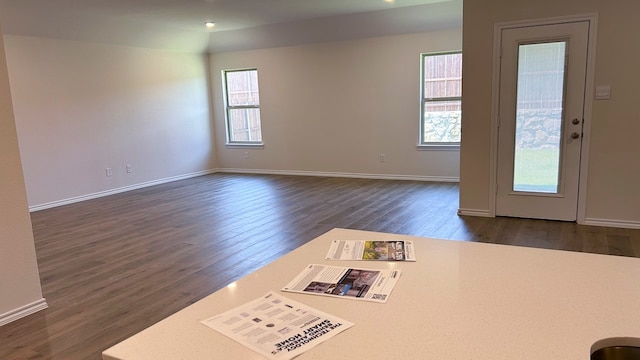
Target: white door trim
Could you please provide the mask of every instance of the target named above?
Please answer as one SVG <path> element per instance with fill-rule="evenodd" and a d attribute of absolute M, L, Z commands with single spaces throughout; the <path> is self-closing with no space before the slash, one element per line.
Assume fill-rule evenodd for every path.
<path fill-rule="evenodd" d="M 578 194 L 578 204 L 577 223 L 584 224 L 586 216 L 586 196 L 592 114 L 595 82 L 595 64 L 597 25 L 598 14 L 593 14 L 557 17 L 541 19 L 496 23 L 494 27 L 492 97 L 491 116 L 490 161 L 490 188 L 489 211 L 492 217 L 496 217 L 496 196 L 497 184 L 498 132 L 499 101 L 500 89 L 500 50 L 502 30 L 523 27 L 548 25 L 571 22 L 589 21 L 589 32 L 585 87 L 583 136 L 582 141 L 582 154 L 580 162 L 580 176 Z"/>

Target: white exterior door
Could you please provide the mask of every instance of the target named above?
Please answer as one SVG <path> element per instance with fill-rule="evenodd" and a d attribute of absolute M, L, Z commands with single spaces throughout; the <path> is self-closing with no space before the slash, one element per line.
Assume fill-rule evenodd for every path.
<path fill-rule="evenodd" d="M 497 167 L 496 216 L 507 216 L 573 221 L 577 220 L 577 214 L 583 122 L 589 27 L 589 21 L 579 21 L 558 24 L 502 29 L 501 34 L 500 83 L 499 104 Z"/>

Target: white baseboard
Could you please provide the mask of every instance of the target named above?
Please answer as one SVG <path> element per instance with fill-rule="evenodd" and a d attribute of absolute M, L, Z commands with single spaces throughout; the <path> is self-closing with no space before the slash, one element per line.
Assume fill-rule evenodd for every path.
<path fill-rule="evenodd" d="M 212 169 L 183 175 L 160 179 L 104 191 L 61 200 L 30 206 L 28 211 L 33 212 L 65 205 L 84 201 L 107 196 L 156 185 L 219 172 L 232 173 L 259 174 L 285 175 L 308 176 L 331 177 L 364 178 L 375 179 L 398 180 L 408 180 L 438 182 L 459 182 L 459 177 L 439 177 L 423 176 L 401 175 L 375 174 L 351 173 L 324 172 L 304 171 L 292 171 L 274 170 L 254 169 L 225 168 L 221 169 Z"/>
<path fill-rule="evenodd" d="M 636 229 L 640 229 L 640 222 L 630 221 L 624 221 L 608 219 L 588 218 L 578 224 L 585 225 L 606 227 L 621 228 Z M 470 209 L 458 208 L 458 215 L 474 216 L 483 217 L 493 217 L 488 210 L 480 209 Z"/>
<path fill-rule="evenodd" d="M 600 226 L 607 227 L 624 228 L 633 229 L 640 229 L 640 222 L 630 221 L 625 221 L 606 219 L 586 218 L 583 225 Z"/>
<path fill-rule="evenodd" d="M 329 177 L 362 178 L 388 180 L 407 180 L 433 182 L 459 182 L 459 177 L 422 176 L 412 175 L 377 174 L 355 173 L 327 172 L 283 170 L 255 169 L 226 168 L 213 169 L 156 180 L 81 196 L 32 206 L 28 208 L 32 212 L 83 201 L 116 194 L 142 188 L 185 179 L 219 172 L 226 173 L 263 174 L 283 175 L 306 176 Z M 587 218 L 581 224 L 585 225 L 610 227 L 636 229 L 640 229 L 640 222 L 634 221 L 624 221 L 608 219 Z M 489 210 L 485 209 L 472 209 L 458 208 L 458 215 L 484 217 L 493 217 Z"/>
<path fill-rule="evenodd" d="M 308 171 L 282 170 L 256 169 L 223 168 L 222 168 L 217 172 L 230 173 L 261 174 L 280 175 L 308 176 L 327 177 L 361 178 L 385 180 L 410 180 L 417 181 L 440 182 L 459 182 L 459 177 L 420 176 L 414 175 L 373 174 L 359 173 L 324 172 Z"/>
<path fill-rule="evenodd" d="M 146 182 L 127 186 L 90 194 L 80 196 L 56 201 L 32 206 L 29 207 L 29 211 L 33 212 L 74 203 L 121 193 L 133 190 L 152 186 L 199 176 L 201 176 L 217 172 L 217 170 L 206 170 L 187 174 L 165 178 Z"/>
<path fill-rule="evenodd" d="M 33 212 L 65 205 L 84 201 L 107 196 L 156 185 L 219 172 L 230 173 L 261 174 L 284 175 L 331 177 L 362 178 L 393 180 L 408 180 L 438 182 L 459 182 L 459 177 L 444 177 L 401 175 L 377 174 L 351 173 L 323 172 L 305 171 L 294 171 L 254 169 L 223 168 L 221 169 L 213 169 L 146 182 L 99 192 L 37 205 L 30 206 L 28 211 Z"/>
<path fill-rule="evenodd" d="M 13 310 L 0 315 L 0 326 L 2 326 L 42 310 L 46 309 L 48 306 L 45 299 L 41 297 L 41 299 Z"/>
<path fill-rule="evenodd" d="M 485 209 L 471 209 L 459 208 L 457 212 L 459 216 L 460 215 L 466 216 L 487 217 L 493 217 L 493 215 L 491 215 L 490 211 Z"/>

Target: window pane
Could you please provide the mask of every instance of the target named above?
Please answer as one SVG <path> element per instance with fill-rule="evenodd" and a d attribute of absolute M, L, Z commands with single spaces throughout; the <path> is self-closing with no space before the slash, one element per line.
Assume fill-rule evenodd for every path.
<path fill-rule="evenodd" d="M 461 136 L 461 100 L 453 100 L 451 101 L 437 101 L 424 103 L 423 126 L 423 142 L 427 143 L 432 142 L 460 142 Z"/>
<path fill-rule="evenodd" d="M 257 69 L 250 69 L 248 70 L 239 70 L 225 71 L 224 74 L 226 97 L 226 116 L 228 136 L 229 143 L 238 142 L 254 142 L 258 143 L 262 142 L 261 130 L 259 94 Z"/>
<path fill-rule="evenodd" d="M 226 77 L 228 104 L 230 106 L 255 105 L 259 105 L 259 98 L 258 83 L 257 70 L 248 70 L 246 71 L 236 71 L 226 72 Z"/>
<path fill-rule="evenodd" d="M 462 53 L 450 53 L 448 54 L 432 54 L 422 55 L 423 62 L 422 97 L 423 107 L 421 117 L 422 118 L 420 139 L 422 144 L 430 145 L 440 143 L 459 143 L 461 138 L 461 109 L 462 83 Z"/>
<path fill-rule="evenodd" d="M 462 93 L 462 66 L 461 68 L 462 56 L 461 52 L 456 54 L 428 55 L 424 56 L 424 98 L 460 97 Z"/>
<path fill-rule="evenodd" d="M 230 109 L 228 114 L 229 118 L 230 132 L 229 136 L 231 142 L 262 141 L 261 137 L 260 110 L 256 108 L 248 108 L 246 109 Z"/>
<path fill-rule="evenodd" d="M 549 193 L 557 193 L 559 184 L 563 103 L 565 74 L 564 70 L 566 42 L 549 43 L 520 45 L 519 50 L 516 119 L 515 149 L 513 191 L 519 191 Z"/>

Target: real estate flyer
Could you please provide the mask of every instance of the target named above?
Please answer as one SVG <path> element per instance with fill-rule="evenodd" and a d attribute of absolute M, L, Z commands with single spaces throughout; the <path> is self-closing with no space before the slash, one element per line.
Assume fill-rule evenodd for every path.
<path fill-rule="evenodd" d="M 329 339 L 354 325 L 350 322 L 331 315 L 286 298 L 274 292 L 270 292 L 262 297 L 226 312 L 201 321 L 204 325 L 223 334 L 269 359 L 292 359 L 320 343 Z"/>
<path fill-rule="evenodd" d="M 412 241 L 362 241 L 336 240 L 331 243 L 326 259 L 331 260 L 372 260 L 395 261 L 416 261 L 414 247 Z"/>
<path fill-rule="evenodd" d="M 377 269 L 360 269 L 310 264 L 301 273 L 282 289 L 284 291 L 327 296 L 338 297 L 385 303 L 399 278 L 401 273 L 401 270 Z"/>

